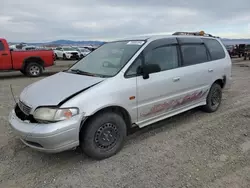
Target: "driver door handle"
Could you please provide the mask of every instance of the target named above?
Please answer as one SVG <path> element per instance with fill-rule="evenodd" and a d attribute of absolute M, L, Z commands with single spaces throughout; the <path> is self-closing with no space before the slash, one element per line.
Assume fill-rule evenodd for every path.
<path fill-rule="evenodd" d="M 180 77 L 177 77 L 173 78 L 173 81 L 176 82 L 180 80 Z"/>
<path fill-rule="evenodd" d="M 2 56 L 7 56 L 8 54 L 7 53 L 3 53 Z"/>

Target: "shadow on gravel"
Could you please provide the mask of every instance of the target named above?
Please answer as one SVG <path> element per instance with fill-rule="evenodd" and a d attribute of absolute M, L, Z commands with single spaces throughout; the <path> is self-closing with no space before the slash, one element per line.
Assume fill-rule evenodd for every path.
<path fill-rule="evenodd" d="M 0 73 L 0 80 L 4 79 L 4 80 L 8 79 L 23 78 L 30 78 L 32 77 L 28 77 L 20 73 L 21 74 L 12 74 L 6 75 L 8 74 L 2 75 Z M 41 77 L 43 77 L 50 76 L 59 72 L 61 71 L 51 71 L 49 72 L 44 72 Z"/>

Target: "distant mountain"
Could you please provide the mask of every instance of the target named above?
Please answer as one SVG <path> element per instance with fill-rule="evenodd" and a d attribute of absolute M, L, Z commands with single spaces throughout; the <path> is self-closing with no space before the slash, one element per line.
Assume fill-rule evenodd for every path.
<path fill-rule="evenodd" d="M 86 45 L 98 46 L 103 44 L 104 43 L 106 42 L 102 41 L 79 41 L 65 40 L 61 39 L 63 40 L 58 40 L 49 42 L 39 43 L 27 43 L 25 44 L 38 46 L 45 45 L 73 45 L 77 46 Z M 221 41 L 226 45 L 243 44 L 250 44 L 250 39 L 235 39 L 221 38 Z M 16 43 L 12 42 L 9 44 L 18 44 Z M 19 44 L 21 43 L 17 43 Z"/>
<path fill-rule="evenodd" d="M 228 45 L 243 44 L 250 44 L 250 39 L 233 39 L 221 38 L 221 40 L 224 44 Z"/>
<path fill-rule="evenodd" d="M 88 44 L 95 45 L 100 45 L 104 43 L 103 41 L 79 41 L 63 40 L 56 40 L 58 41 L 54 41 L 47 43 L 50 44 L 55 44 L 62 45 L 60 44 L 68 45 L 66 44 L 71 45 L 90 45 Z"/>
<path fill-rule="evenodd" d="M 87 45 L 98 46 L 103 44 L 104 43 L 106 42 L 102 41 L 80 41 L 64 40 L 58 40 L 54 41 L 41 43 L 26 43 L 24 44 L 31 45 L 39 46 L 46 45 L 73 45 L 79 46 L 82 45 Z M 20 44 L 20 42 L 11 42 L 8 44 Z"/>

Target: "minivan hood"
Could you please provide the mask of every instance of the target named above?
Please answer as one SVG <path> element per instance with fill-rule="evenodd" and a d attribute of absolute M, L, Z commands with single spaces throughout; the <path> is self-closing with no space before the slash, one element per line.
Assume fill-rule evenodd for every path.
<path fill-rule="evenodd" d="M 95 77 L 76 74 L 69 73 L 65 72 L 60 72 L 56 74 L 36 82 L 26 87 L 22 92 L 20 96 L 20 100 L 27 105 L 33 108 L 35 108 L 39 106 L 44 106 L 57 105 L 61 102 L 69 97 L 74 94 L 90 87 L 104 80 L 106 78 Z"/>

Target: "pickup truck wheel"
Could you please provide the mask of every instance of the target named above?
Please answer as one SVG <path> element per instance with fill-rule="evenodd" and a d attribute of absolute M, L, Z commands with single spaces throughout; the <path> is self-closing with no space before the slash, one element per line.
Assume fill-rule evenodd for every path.
<path fill-rule="evenodd" d="M 29 63 L 26 68 L 25 72 L 26 72 L 28 76 L 33 77 L 38 77 L 42 74 L 43 70 L 42 66 L 40 64 L 36 63 Z"/>
<path fill-rule="evenodd" d="M 106 112 L 98 114 L 88 121 L 86 125 L 84 125 L 83 129 L 80 134 L 80 145 L 84 153 L 88 156 L 95 159 L 99 160 L 107 158 L 112 156 L 119 152 L 123 146 L 126 135 L 127 130 L 125 122 L 119 114 L 111 112 Z"/>

